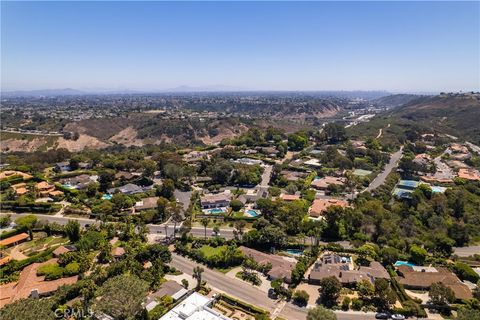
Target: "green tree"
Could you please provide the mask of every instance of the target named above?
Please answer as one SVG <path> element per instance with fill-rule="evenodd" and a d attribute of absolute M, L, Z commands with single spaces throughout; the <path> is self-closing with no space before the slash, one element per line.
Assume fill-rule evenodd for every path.
<path fill-rule="evenodd" d="M 207 237 L 207 232 L 206 230 L 209 223 L 209 219 L 207 218 L 202 218 L 201 221 L 202 226 L 203 224 L 204 230 L 205 240 Z"/>
<path fill-rule="evenodd" d="M 326 277 L 320 280 L 320 287 L 319 291 L 321 296 L 322 302 L 327 305 L 333 305 L 337 302 L 336 301 L 339 296 L 342 286 L 340 282 L 335 276 L 330 276 L 332 277 Z"/>
<path fill-rule="evenodd" d="M 410 249 L 410 260 L 414 263 L 418 265 L 423 265 L 425 262 L 426 258 L 428 255 L 427 251 L 423 248 L 416 245 L 412 245 Z"/>
<path fill-rule="evenodd" d="M 0 309 L 0 318 L 3 320 L 16 320 L 20 319 L 25 320 L 50 319 L 55 319 L 55 315 L 52 310 L 53 305 L 53 301 L 49 299 L 41 299 L 30 298 L 19 300 L 6 305 Z"/>
<path fill-rule="evenodd" d="M 365 279 L 364 279 L 357 282 L 356 287 L 360 297 L 363 299 L 370 299 L 373 295 L 375 291 L 375 289 L 371 282 Z"/>
<path fill-rule="evenodd" d="M 108 279 L 100 288 L 98 296 L 101 297 L 96 302 L 94 308 L 99 311 L 111 316 L 116 319 L 133 319 L 139 314 L 142 309 L 142 303 L 148 291 L 148 284 L 134 275 L 127 274 L 123 274 Z"/>
<path fill-rule="evenodd" d="M 15 222 L 18 228 L 23 230 L 27 230 L 29 234 L 31 240 L 33 240 L 33 233 L 32 231 L 35 226 L 36 225 L 38 220 L 36 216 L 34 215 L 26 215 L 28 216 L 23 216 L 16 219 Z"/>
<path fill-rule="evenodd" d="M 309 309 L 306 320 L 337 320 L 337 316 L 332 311 L 325 308 L 321 306 L 316 306 L 315 308 Z"/>
<path fill-rule="evenodd" d="M 298 290 L 294 292 L 293 299 L 298 305 L 305 306 L 308 304 L 309 299 L 309 295 L 306 291 L 302 290 Z"/>
<path fill-rule="evenodd" d="M 454 266 L 454 270 L 457 275 L 463 280 L 466 280 L 475 283 L 480 280 L 480 276 L 467 264 L 462 262 L 456 262 Z"/>
<path fill-rule="evenodd" d="M 200 289 L 200 288 L 202 284 L 202 274 L 204 271 L 203 267 L 197 266 L 193 268 L 193 273 L 192 277 L 197 280 L 196 289 L 196 290 Z"/>
<path fill-rule="evenodd" d="M 447 303 L 451 303 L 455 301 L 455 296 L 453 290 L 442 283 L 441 282 L 437 282 L 432 284 L 429 291 L 429 296 L 432 302 L 437 305 L 446 305 Z"/>
<path fill-rule="evenodd" d="M 64 229 L 65 232 L 70 241 L 70 242 L 74 243 L 78 241 L 80 238 L 80 225 L 78 221 L 76 220 L 69 220 L 65 226 Z"/>
<path fill-rule="evenodd" d="M 239 200 L 235 199 L 230 202 L 230 207 L 231 207 L 233 211 L 240 211 L 243 207 L 243 203 Z"/>
<path fill-rule="evenodd" d="M 11 221 L 11 215 L 7 214 L 5 215 L 0 216 L 0 227 L 4 228 L 10 225 Z"/>

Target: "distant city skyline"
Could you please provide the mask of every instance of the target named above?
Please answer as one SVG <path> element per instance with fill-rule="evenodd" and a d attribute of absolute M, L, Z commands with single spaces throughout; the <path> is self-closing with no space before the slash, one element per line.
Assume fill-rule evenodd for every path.
<path fill-rule="evenodd" d="M 84 91 L 119 91 L 126 90 L 156 92 L 183 87 L 230 91 L 291 91 L 380 90 L 402 92 L 479 91 L 480 84 L 480 2 L 202 2 L 3 2 L 1 8 L 1 91 L 73 88 Z"/>

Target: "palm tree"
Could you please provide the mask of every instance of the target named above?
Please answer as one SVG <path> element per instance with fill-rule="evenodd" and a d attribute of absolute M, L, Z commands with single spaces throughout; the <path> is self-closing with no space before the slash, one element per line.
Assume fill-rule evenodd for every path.
<path fill-rule="evenodd" d="M 242 221 L 238 221 L 235 225 L 235 228 L 240 236 L 239 238 L 241 239 L 244 232 L 244 229 L 246 225 L 245 221 L 241 220 Z"/>
<path fill-rule="evenodd" d="M 207 238 L 207 234 L 206 229 L 209 223 L 209 219 L 207 218 L 202 218 L 201 221 L 201 223 L 204 227 L 205 239 Z"/>
<path fill-rule="evenodd" d="M 180 206 L 178 206 L 176 202 L 171 202 L 168 207 L 168 210 L 174 223 L 174 238 L 176 234 L 176 229 L 177 223 L 181 222 L 182 220 L 181 210 Z"/>
<path fill-rule="evenodd" d="M 204 271 L 203 267 L 197 266 L 193 268 L 193 273 L 192 277 L 197 280 L 197 284 L 196 288 L 197 290 L 201 287 L 202 279 L 202 274 Z"/>

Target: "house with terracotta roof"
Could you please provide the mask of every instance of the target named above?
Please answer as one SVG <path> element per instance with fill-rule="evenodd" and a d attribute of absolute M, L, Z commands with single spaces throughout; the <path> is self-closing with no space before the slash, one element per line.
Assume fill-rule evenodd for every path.
<path fill-rule="evenodd" d="M 29 239 L 29 235 L 26 233 L 22 233 L 18 234 L 2 240 L 0 242 L 0 246 L 3 247 L 8 247 L 17 245 L 28 240 Z"/>
<path fill-rule="evenodd" d="M 58 197 L 63 195 L 63 192 L 61 191 L 56 190 L 55 185 L 52 184 L 46 181 L 42 181 L 35 184 L 35 188 L 36 194 L 38 197 L 46 197 L 50 196 L 54 197 Z"/>
<path fill-rule="evenodd" d="M 322 216 L 330 206 L 339 206 L 343 208 L 344 208 L 348 206 L 348 202 L 347 201 L 338 199 L 331 198 L 329 199 L 315 199 L 310 207 L 308 212 L 310 217 L 313 218 L 318 218 Z"/>
<path fill-rule="evenodd" d="M 26 183 L 22 183 L 24 182 L 16 184 L 10 186 L 18 197 L 19 196 L 26 194 L 28 191 Z"/>
<path fill-rule="evenodd" d="M 57 259 L 51 259 L 42 263 L 34 263 L 24 268 L 20 274 L 18 281 L 0 285 L 0 309 L 7 304 L 14 302 L 21 299 L 25 299 L 31 297 L 41 297 L 50 295 L 56 291 L 60 286 L 64 285 L 73 284 L 77 282 L 79 276 L 75 276 L 48 281 L 46 281 L 44 276 L 37 276 L 37 272 L 38 268 L 44 265 L 51 264 L 57 261 Z"/>
<path fill-rule="evenodd" d="M 60 246 L 53 251 L 53 255 L 54 257 L 58 257 L 62 254 L 69 252 L 76 251 L 76 247 L 72 245 L 63 245 L 61 246 Z"/>
<path fill-rule="evenodd" d="M 32 176 L 26 173 L 19 171 L 8 170 L 0 172 L 0 180 L 7 179 L 14 176 L 21 176 L 24 181 L 28 180 L 32 178 Z"/>
<path fill-rule="evenodd" d="M 112 256 L 116 259 L 120 259 L 125 253 L 125 249 L 122 247 L 116 247 L 112 249 Z"/>
<path fill-rule="evenodd" d="M 292 194 L 281 194 L 280 197 L 281 200 L 286 201 L 293 201 L 300 200 L 300 196 L 296 194 L 290 195 Z"/>
<path fill-rule="evenodd" d="M 455 295 L 455 298 L 459 300 L 468 299 L 473 297 L 472 293 L 468 286 L 460 281 L 460 279 L 453 273 L 446 268 L 440 267 L 429 267 L 415 266 L 413 267 L 405 265 L 397 266 L 398 282 L 408 289 L 421 290 L 429 290 L 432 284 L 439 282 L 452 289 Z"/>
<path fill-rule="evenodd" d="M 480 173 L 479 171 L 472 168 L 460 168 L 458 172 L 458 177 L 462 179 L 470 180 L 475 181 L 480 181 Z"/>

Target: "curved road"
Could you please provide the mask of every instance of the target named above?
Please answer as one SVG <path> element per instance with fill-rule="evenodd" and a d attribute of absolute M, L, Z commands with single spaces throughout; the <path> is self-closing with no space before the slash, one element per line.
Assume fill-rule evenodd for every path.
<path fill-rule="evenodd" d="M 371 191 L 377 188 L 384 183 L 387 177 L 390 173 L 397 165 L 403 154 L 403 145 L 399 150 L 391 155 L 389 163 L 385 166 L 383 171 L 377 175 L 373 181 L 370 184 L 364 191 Z"/>

